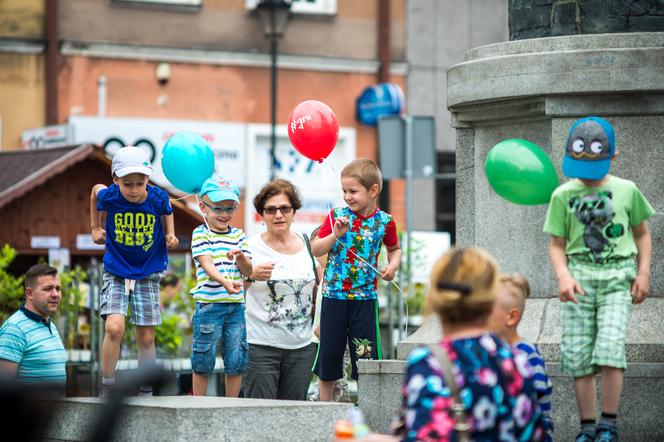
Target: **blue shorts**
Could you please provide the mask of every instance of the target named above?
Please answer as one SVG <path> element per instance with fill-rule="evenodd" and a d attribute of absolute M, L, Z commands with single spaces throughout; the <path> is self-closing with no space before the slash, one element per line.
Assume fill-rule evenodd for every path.
<path fill-rule="evenodd" d="M 209 375 L 213 373 L 218 345 L 221 340 L 222 348 L 222 357 L 224 365 L 224 375 L 238 375 L 246 372 L 248 364 L 248 346 L 246 334 L 245 307 L 244 303 L 203 303 L 197 302 L 193 319 L 194 336 L 193 336 L 191 361 L 192 371 L 196 373 Z"/>
<path fill-rule="evenodd" d="M 342 300 L 324 297 L 321 305 L 320 326 L 320 341 L 313 372 L 323 381 L 332 382 L 342 378 L 345 368 L 343 362 L 346 348 L 350 349 L 352 371 L 350 376 L 357 380 L 357 359 L 382 359 L 382 354 L 378 324 L 377 300 Z"/>

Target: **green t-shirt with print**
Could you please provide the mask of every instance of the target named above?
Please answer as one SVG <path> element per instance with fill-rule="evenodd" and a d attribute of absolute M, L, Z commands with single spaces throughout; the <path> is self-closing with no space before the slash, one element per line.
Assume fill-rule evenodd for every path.
<path fill-rule="evenodd" d="M 577 179 L 566 182 L 555 190 L 551 198 L 543 231 L 554 236 L 563 237 L 567 239 L 565 252 L 568 257 L 574 256 L 600 263 L 610 259 L 633 257 L 638 254 L 631 227 L 641 223 L 653 215 L 655 211 L 635 184 L 631 181 L 609 175 L 606 183 L 599 187 L 588 187 Z"/>

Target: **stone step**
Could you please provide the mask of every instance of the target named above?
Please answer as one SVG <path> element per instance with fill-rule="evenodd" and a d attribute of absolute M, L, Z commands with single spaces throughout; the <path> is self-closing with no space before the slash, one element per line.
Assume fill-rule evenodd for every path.
<path fill-rule="evenodd" d="M 330 441 L 333 437 L 335 420 L 345 418 L 353 405 L 345 403 L 325 403 L 305 401 L 286 401 L 213 397 L 173 396 L 130 398 L 122 405 L 121 419 L 113 425 L 116 431 L 112 440 L 141 442 L 148 441 L 303 441 Z M 104 417 L 105 402 L 96 398 L 68 398 L 54 402 L 54 414 L 45 439 L 67 441 L 83 441 L 88 439 L 94 426 Z"/>
<path fill-rule="evenodd" d="M 621 440 L 625 442 L 656 441 L 664 441 L 664 428 L 661 424 L 664 418 L 664 363 L 636 363 L 629 364 L 624 376 L 624 390 L 619 411 L 618 423 Z M 394 360 L 372 361 L 360 360 L 358 366 L 359 375 L 358 388 L 358 404 L 364 413 L 372 431 L 387 432 L 401 404 L 400 389 L 404 379 L 405 361 Z M 572 378 L 561 375 L 558 363 L 548 363 L 547 368 L 553 383 L 552 409 L 555 428 L 554 440 L 567 442 L 574 439 L 578 430 L 579 421 Z"/>
<path fill-rule="evenodd" d="M 659 327 L 664 317 L 664 298 L 650 298 L 641 304 L 632 306 L 627 332 L 626 343 L 627 358 L 629 363 L 664 363 L 664 339 Z M 519 326 L 519 334 L 529 342 L 537 344 L 546 362 L 557 362 L 560 358 L 560 346 L 562 330 L 561 305 L 558 299 L 528 299 L 522 321 Z M 397 344 L 397 359 L 405 360 L 410 352 L 420 344 L 436 342 L 441 336 L 440 322 L 432 316 L 425 320 L 424 324 L 414 333 Z"/>

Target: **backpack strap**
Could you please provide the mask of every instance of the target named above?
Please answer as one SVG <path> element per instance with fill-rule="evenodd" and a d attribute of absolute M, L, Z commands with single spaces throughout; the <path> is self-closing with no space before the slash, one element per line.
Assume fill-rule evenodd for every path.
<path fill-rule="evenodd" d="M 428 346 L 430 350 L 439 363 L 442 371 L 445 384 L 451 391 L 454 401 L 452 408 L 453 416 L 455 420 L 455 424 L 454 429 L 457 435 L 457 440 L 461 442 L 471 442 L 470 431 L 470 427 L 464 405 L 460 398 L 459 389 L 454 374 L 453 367 L 446 350 L 442 349 L 440 344 L 433 344 Z"/>
<path fill-rule="evenodd" d="M 320 283 L 320 279 L 316 266 L 316 261 L 314 255 L 313 255 L 311 246 L 310 241 L 307 235 L 303 234 L 302 236 L 312 261 L 313 269 L 315 277 L 316 285 L 317 287 Z"/>

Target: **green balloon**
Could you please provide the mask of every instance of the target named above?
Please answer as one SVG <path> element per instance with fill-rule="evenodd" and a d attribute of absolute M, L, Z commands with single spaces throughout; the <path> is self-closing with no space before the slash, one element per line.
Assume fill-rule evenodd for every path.
<path fill-rule="evenodd" d="M 559 184 L 556 171 L 551 161 L 545 152 L 532 142 L 521 139 L 508 139 L 500 142 L 491 149 L 486 158 L 485 169 L 486 175 L 490 185 L 498 195 L 511 202 L 523 205 L 536 205 L 548 203 L 552 193 Z"/>

